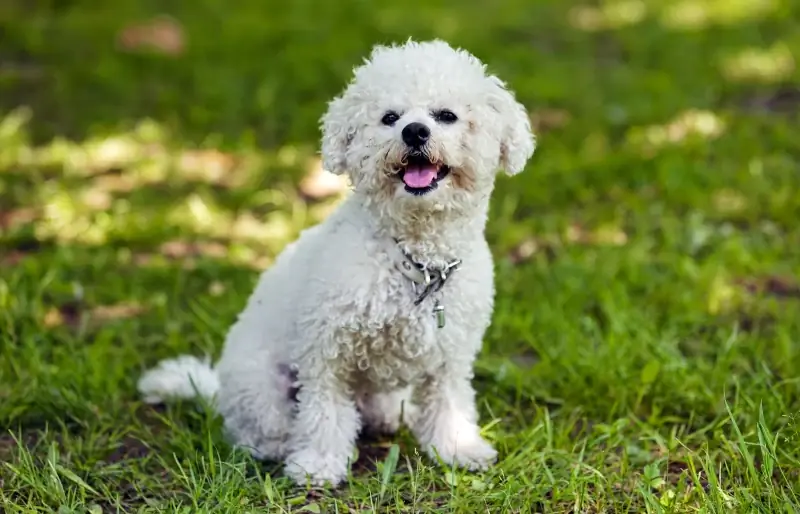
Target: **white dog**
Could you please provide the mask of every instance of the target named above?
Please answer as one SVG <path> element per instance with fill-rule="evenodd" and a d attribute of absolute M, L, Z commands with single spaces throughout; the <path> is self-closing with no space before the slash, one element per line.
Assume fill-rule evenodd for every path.
<path fill-rule="evenodd" d="M 493 260 L 484 235 L 490 196 L 498 170 L 512 175 L 522 171 L 536 147 L 526 110 L 475 56 L 440 41 L 419 43 L 410 41 L 400 46 L 377 46 L 342 95 L 333 100 L 322 120 L 322 157 L 325 170 L 349 176 L 353 191 L 326 221 L 303 232 L 262 276 L 244 311 L 230 330 L 221 358 L 215 367 L 189 355 L 166 361 L 140 378 L 139 389 L 149 403 L 201 395 L 212 400 L 234 445 L 247 448 L 255 457 L 286 460 L 285 472 L 298 483 L 340 483 L 347 475 L 360 428 L 393 432 L 404 421 L 430 456 L 454 465 L 481 470 L 495 461 L 497 453 L 481 435 L 472 385 L 473 363 L 494 310 Z"/>

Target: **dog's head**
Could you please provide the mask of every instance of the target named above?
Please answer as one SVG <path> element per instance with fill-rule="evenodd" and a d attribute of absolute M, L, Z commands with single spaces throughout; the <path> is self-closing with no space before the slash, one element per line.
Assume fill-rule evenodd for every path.
<path fill-rule="evenodd" d="M 323 168 L 335 174 L 348 173 L 355 190 L 382 202 L 469 208 L 477 198 L 486 197 L 493 187 L 495 175 L 500 169 L 511 175 L 521 172 L 534 151 L 535 141 L 526 110 L 498 78 L 487 73 L 484 64 L 466 51 L 454 49 L 444 42 L 437 40 L 421 43 L 411 41 L 399 46 L 377 46 L 364 64 L 355 69 L 353 80 L 342 94 L 331 102 L 322 120 L 322 150 Z"/>

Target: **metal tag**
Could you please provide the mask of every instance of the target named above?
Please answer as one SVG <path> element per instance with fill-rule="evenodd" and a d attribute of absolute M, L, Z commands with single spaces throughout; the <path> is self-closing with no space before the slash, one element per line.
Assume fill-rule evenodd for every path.
<path fill-rule="evenodd" d="M 433 312 L 436 318 L 438 328 L 443 328 L 445 325 L 445 315 L 444 306 L 437 300 L 433 308 Z"/>

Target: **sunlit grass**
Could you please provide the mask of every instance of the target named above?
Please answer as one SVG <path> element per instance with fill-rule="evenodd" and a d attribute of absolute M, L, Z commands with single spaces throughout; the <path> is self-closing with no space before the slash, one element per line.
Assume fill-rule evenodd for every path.
<path fill-rule="evenodd" d="M 791 77 L 796 69 L 796 62 L 795 57 L 787 44 L 779 43 L 768 48 L 762 49 L 748 48 L 735 53 L 723 59 L 721 63 L 722 72 L 725 77 L 733 81 L 752 81 L 764 83 L 771 83 L 780 82 Z"/>
<path fill-rule="evenodd" d="M 781 5 L 782 0 L 678 0 L 670 2 L 659 2 L 662 7 L 660 18 L 667 27 L 684 30 L 696 30 L 716 24 L 723 25 L 729 25 L 763 18 L 775 13 Z"/>
<path fill-rule="evenodd" d="M 644 19 L 647 13 L 647 4 L 642 0 L 619 0 L 608 2 L 604 2 L 598 7 L 587 5 L 580 5 L 572 8 L 569 13 L 571 23 L 577 28 L 587 31 L 614 29 L 638 23 Z"/>
<path fill-rule="evenodd" d="M 716 139 L 725 131 L 725 123 L 721 118 L 712 112 L 706 111 L 691 110 L 679 114 L 667 123 L 647 126 L 631 130 L 628 141 L 629 144 L 634 146 L 645 152 L 653 152 L 660 148 L 670 145 L 677 145 L 681 143 Z"/>
<path fill-rule="evenodd" d="M 274 152 L 251 150 L 229 153 L 214 149 L 182 148 L 154 121 L 141 121 L 133 131 L 75 142 L 63 139 L 38 147 L 27 145 L 26 124 L 30 122 L 29 112 L 24 110 L 9 114 L 1 124 L 0 136 L 7 144 L 4 154 L 16 156 L 0 172 L 10 173 L 8 184 L 18 193 L 17 205 L 9 208 L 7 223 L 1 229 L 11 233 L 22 226 L 32 226 L 35 238 L 63 243 L 71 242 L 97 246 L 107 244 L 122 233 L 148 229 L 153 225 L 164 224 L 164 232 L 243 244 L 252 250 L 233 252 L 233 262 L 247 261 L 263 265 L 303 228 L 324 218 L 346 194 L 346 185 L 339 180 L 317 189 L 321 200 L 310 203 L 303 198 L 303 185 L 310 180 L 319 181 L 318 160 L 308 150 L 295 146 L 284 146 Z M 291 171 L 285 177 L 309 175 L 300 185 L 288 178 L 273 183 L 265 182 L 264 177 L 273 175 L 274 168 Z M 220 195 L 220 188 L 233 194 L 247 192 L 247 203 L 232 209 L 228 198 Z M 185 184 L 197 184 L 196 188 L 186 190 Z M 259 258 L 252 253 L 267 252 Z M 313 190 L 314 183 L 304 187 Z"/>

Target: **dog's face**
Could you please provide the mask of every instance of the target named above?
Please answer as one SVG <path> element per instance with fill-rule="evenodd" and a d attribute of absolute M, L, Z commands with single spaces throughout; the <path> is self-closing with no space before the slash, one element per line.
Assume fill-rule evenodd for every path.
<path fill-rule="evenodd" d="M 454 49 L 442 41 L 418 43 L 409 42 L 401 46 L 375 48 L 369 60 L 355 70 L 354 79 L 341 96 L 333 100 L 322 120 L 322 155 L 324 169 L 337 174 L 348 173 L 355 189 L 377 201 L 418 206 L 470 207 L 475 199 L 487 196 L 493 186 L 496 173 L 501 169 L 513 175 L 521 171 L 534 151 L 535 141 L 526 110 L 496 77 L 485 74 L 485 67 L 478 59 L 464 51 Z"/>

